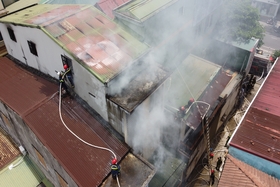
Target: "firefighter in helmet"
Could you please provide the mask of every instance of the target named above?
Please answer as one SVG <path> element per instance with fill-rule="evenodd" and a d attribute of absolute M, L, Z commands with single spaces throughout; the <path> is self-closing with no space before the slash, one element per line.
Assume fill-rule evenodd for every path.
<path fill-rule="evenodd" d="M 115 179 L 116 179 L 116 177 L 120 175 L 120 167 L 117 162 L 117 160 L 115 157 L 112 161 L 111 170 L 112 178 Z"/>

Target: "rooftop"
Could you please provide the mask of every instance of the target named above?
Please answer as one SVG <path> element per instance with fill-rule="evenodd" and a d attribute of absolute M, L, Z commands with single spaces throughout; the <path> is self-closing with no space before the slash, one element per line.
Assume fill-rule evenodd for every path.
<path fill-rule="evenodd" d="M 147 19 L 155 14 L 159 10 L 163 8 L 169 4 L 171 4 L 177 0 L 133 0 L 121 6 L 114 11 L 118 14 L 122 14 L 127 17 L 134 20 L 141 22 Z"/>
<path fill-rule="evenodd" d="M 58 110 L 58 96 L 57 92 L 58 86 L 42 78 L 32 74 L 21 68 L 9 59 L 5 57 L 0 59 L 0 90 L 0 100 L 21 116 L 25 122 L 38 138 L 79 186 L 98 186 L 110 174 L 110 162 L 112 158 L 112 154 L 106 151 L 90 147 L 79 140 L 75 137 L 65 128 L 60 120 Z M 64 98 L 62 101 L 62 115 L 64 120 L 70 129 L 81 138 L 90 143 L 109 148 L 117 155 L 119 161 L 126 155 L 129 150 L 128 146 L 120 141 L 104 127 L 87 111 L 78 103 L 74 100 L 70 98 Z M 97 158 L 99 162 L 94 162 Z"/>
<path fill-rule="evenodd" d="M 155 66 L 153 67 L 141 72 L 132 80 L 130 82 L 120 93 L 113 94 L 107 97 L 109 98 L 109 99 L 120 106 L 128 112 L 131 112 L 155 90 L 159 85 L 163 83 L 166 78 L 168 77 L 168 73 L 160 67 L 159 66 Z"/>
<path fill-rule="evenodd" d="M 131 0 L 99 0 L 97 3 L 97 4 L 106 15 L 113 19 L 114 19 L 113 10 L 118 7 L 130 1 Z"/>
<path fill-rule="evenodd" d="M 96 8 L 92 6 L 80 5 L 57 5 L 41 4 L 23 10 L 2 18 L 0 22 L 9 23 L 29 27 L 38 27 L 41 29 L 56 42 L 67 51 L 80 63 L 102 82 L 105 83 L 109 81 L 134 62 L 147 52 L 150 47 L 142 43 L 133 37 Z"/>
<path fill-rule="evenodd" d="M 218 65 L 204 59 L 198 57 L 194 55 L 189 55 L 177 68 L 171 76 L 170 81 L 170 86 L 166 91 L 168 96 L 166 102 L 168 106 L 166 107 L 175 107 L 176 109 L 187 104 L 188 100 L 191 98 L 198 99 L 207 87 L 208 85 L 218 73 L 221 68 L 222 67 Z"/>
<path fill-rule="evenodd" d="M 235 158 L 230 155 L 227 155 L 227 158 L 225 162 L 222 174 L 219 180 L 218 186 L 221 187 L 229 187 L 244 186 L 248 187 L 267 186 L 273 187 L 274 186 L 280 186 L 280 180 L 276 179 L 265 173 Z"/>
<path fill-rule="evenodd" d="M 279 81 L 280 77 L 280 58 L 275 63 L 275 64 L 269 75 L 264 82 L 259 92 L 256 96 L 251 105 L 237 129 L 229 145 L 237 148 L 249 153 L 273 162 L 279 164 L 280 164 L 280 145 L 279 141 L 280 133 L 279 123 L 280 117 L 280 85 Z"/>

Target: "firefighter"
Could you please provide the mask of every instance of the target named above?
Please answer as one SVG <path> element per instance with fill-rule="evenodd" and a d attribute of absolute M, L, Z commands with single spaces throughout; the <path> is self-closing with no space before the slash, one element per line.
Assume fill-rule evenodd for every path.
<path fill-rule="evenodd" d="M 59 77 L 59 83 L 61 84 L 62 90 L 61 89 L 62 95 L 68 94 L 68 89 L 64 79 L 64 72 L 62 71 L 57 73 Z"/>
<path fill-rule="evenodd" d="M 63 67 L 65 71 L 64 75 L 62 76 L 66 76 L 70 83 L 72 88 L 74 88 L 73 78 L 72 75 L 71 68 L 67 67 L 69 66 L 65 64 Z"/>
<path fill-rule="evenodd" d="M 185 105 L 185 109 L 189 108 L 194 101 L 194 99 L 192 97 L 188 102 L 188 103 L 189 104 Z"/>
<path fill-rule="evenodd" d="M 220 166 L 221 168 L 222 162 L 223 162 L 221 157 L 219 157 L 216 164 L 216 170 L 219 171 L 220 171 Z"/>
<path fill-rule="evenodd" d="M 209 182 L 211 186 L 214 185 L 215 181 L 215 171 L 212 169 L 211 168 L 210 181 Z"/>
<path fill-rule="evenodd" d="M 112 161 L 111 170 L 112 178 L 115 179 L 116 179 L 116 177 L 120 175 L 120 167 L 117 163 L 117 159 L 115 157 Z"/>

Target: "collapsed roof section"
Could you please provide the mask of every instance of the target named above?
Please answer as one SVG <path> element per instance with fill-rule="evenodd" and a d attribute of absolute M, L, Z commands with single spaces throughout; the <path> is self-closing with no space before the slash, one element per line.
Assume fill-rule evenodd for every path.
<path fill-rule="evenodd" d="M 101 12 L 96 8 L 92 6 L 78 5 L 38 5 L 28 8 L 5 17 L 0 20 L 2 22 L 15 24 L 23 26 L 36 27 L 41 29 L 50 37 L 67 51 L 80 63 L 102 82 L 104 83 L 108 82 L 121 72 L 140 58 L 146 53 L 149 48 L 147 45 L 140 42 L 118 26 L 118 25 L 109 19 Z"/>
<path fill-rule="evenodd" d="M 149 68 L 138 73 L 136 77 L 131 80 L 129 84 L 128 84 L 122 89 L 120 93 L 116 93 L 114 94 L 108 95 L 108 99 L 117 104 L 129 113 L 130 113 L 154 91 L 164 82 L 169 75 L 166 71 L 159 66 L 154 66 L 151 68 Z"/>

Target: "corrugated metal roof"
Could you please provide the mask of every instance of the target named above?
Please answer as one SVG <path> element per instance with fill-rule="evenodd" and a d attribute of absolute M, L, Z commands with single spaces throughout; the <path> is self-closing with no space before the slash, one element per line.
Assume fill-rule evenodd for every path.
<path fill-rule="evenodd" d="M 222 174 L 218 184 L 219 187 L 234 187 L 238 186 L 243 187 L 257 187 L 255 186 L 262 187 L 276 187 L 280 186 L 280 181 L 277 179 L 243 162 L 235 158 L 230 155 L 227 155 L 227 158 L 225 163 L 224 166 Z"/>
<path fill-rule="evenodd" d="M 101 1 L 97 2 L 98 6 L 100 7 L 103 12 L 111 18 L 113 19 L 114 18 L 113 11 L 116 8 L 124 4 L 129 1 L 131 0 L 99 0 Z"/>
<path fill-rule="evenodd" d="M 58 90 L 54 87 L 53 84 L 48 81 L 34 75 L 26 71 L 23 71 L 19 66 L 12 62 L 7 58 L 1 58 L 0 63 L 0 91 L 1 89 L 0 99 L 7 105 L 20 115 L 24 115 L 24 113 L 32 109 L 36 106 L 40 104 Z M 32 84 L 32 91 L 29 90 Z"/>
<path fill-rule="evenodd" d="M 19 151 L 8 138 L 6 133 L 0 127 L 0 170 L 1 170 L 6 166 L 20 155 L 20 153 Z"/>
<path fill-rule="evenodd" d="M 41 78 L 31 74 L 20 68 L 7 58 L 1 58 L 0 63 L 1 68 L 0 79 L 0 96 L 1 100 L 21 115 L 25 122 L 48 149 L 73 179 L 79 186 L 98 186 L 110 172 L 110 161 L 113 157 L 111 153 L 106 151 L 93 148 L 84 144 L 70 133 L 63 125 L 60 120 L 58 112 L 58 95 L 56 94 L 58 86 Z M 62 115 L 69 128 L 86 141 L 95 145 L 108 147 L 114 151 L 119 160 L 127 153 L 129 149 L 126 144 L 122 143 L 113 135 L 108 132 L 104 127 L 79 104 L 75 101 L 69 98 L 64 98 L 62 106 Z"/>
<path fill-rule="evenodd" d="M 146 53 L 149 47 L 133 37 L 112 21 L 107 18 L 104 14 L 94 7 L 82 5 L 37 5 L 0 19 L 0 22 L 4 22 L 18 24 L 24 26 L 38 27 L 38 26 L 71 54 L 81 63 L 82 63 L 103 83 L 107 82 L 127 67 L 127 65 L 132 63 Z M 110 61 L 110 65 L 106 66 L 106 62 Z M 116 69 L 113 67 L 119 67 Z"/>
<path fill-rule="evenodd" d="M 280 165 L 280 128 L 279 124 L 280 118 L 280 105 L 279 107 L 280 99 L 280 59 L 278 59 L 273 69 L 267 78 L 262 87 L 245 116 L 238 128 L 231 141 L 229 145 L 236 147 L 245 151 L 276 163 Z"/>
<path fill-rule="evenodd" d="M 153 15 L 160 9 L 166 6 L 167 4 L 172 3 L 178 1 L 176 0 L 133 0 L 135 1 L 130 1 L 130 2 L 123 5 L 116 9 L 115 11 L 120 14 L 124 14 L 127 18 L 127 16 L 131 18 L 139 21 L 143 21 Z"/>

